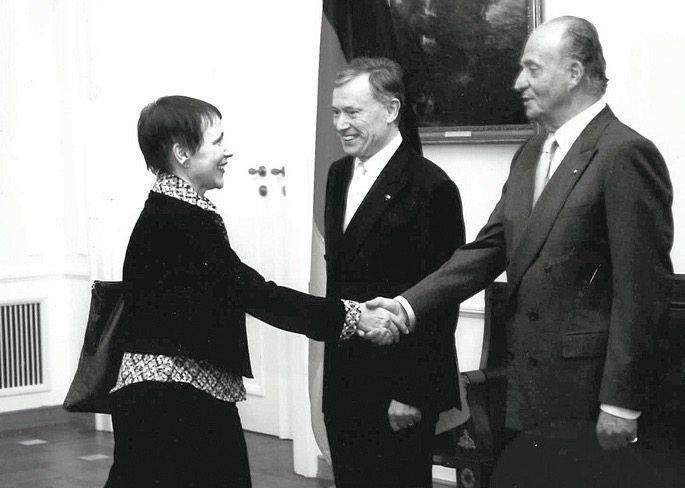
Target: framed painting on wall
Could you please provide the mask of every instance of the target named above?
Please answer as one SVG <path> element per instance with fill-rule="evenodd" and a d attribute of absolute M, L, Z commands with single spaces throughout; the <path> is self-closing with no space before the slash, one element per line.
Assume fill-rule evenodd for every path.
<path fill-rule="evenodd" d="M 513 88 L 515 79 L 519 71 L 519 59 L 528 36 L 541 20 L 540 0 L 389 0 L 396 35 L 400 61 L 405 70 L 407 97 L 419 123 L 420 139 L 425 143 L 488 142 L 514 142 L 524 140 L 536 130 L 526 119 L 520 97 Z"/>

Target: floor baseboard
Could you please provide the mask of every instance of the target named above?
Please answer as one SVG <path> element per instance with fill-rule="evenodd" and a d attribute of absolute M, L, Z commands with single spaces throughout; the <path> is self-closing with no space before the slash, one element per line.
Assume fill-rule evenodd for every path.
<path fill-rule="evenodd" d="M 31 428 L 61 424 L 94 425 L 94 418 L 93 414 L 87 413 L 76 413 L 68 412 L 60 405 L 24 410 L 0 413 L 0 432 L 26 429 Z"/>

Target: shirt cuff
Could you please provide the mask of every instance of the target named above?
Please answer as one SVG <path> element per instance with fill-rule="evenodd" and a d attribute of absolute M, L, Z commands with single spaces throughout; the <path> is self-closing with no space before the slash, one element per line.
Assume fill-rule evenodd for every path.
<path fill-rule="evenodd" d="M 413 309 L 410 304 L 405 298 L 401 296 L 397 296 L 394 300 L 398 301 L 404 310 L 408 318 L 410 327 L 415 327 L 416 321 L 416 317 Z"/>
<path fill-rule="evenodd" d="M 344 341 L 348 340 L 356 333 L 361 317 L 361 307 L 360 303 L 352 300 L 346 300 L 342 299 L 345 309 L 345 322 L 338 340 Z"/>
<path fill-rule="evenodd" d="M 600 409 L 605 412 L 611 415 L 625 419 L 630 420 L 635 420 L 640 417 L 642 412 L 629 409 L 625 408 L 602 403 L 600 405 Z"/>

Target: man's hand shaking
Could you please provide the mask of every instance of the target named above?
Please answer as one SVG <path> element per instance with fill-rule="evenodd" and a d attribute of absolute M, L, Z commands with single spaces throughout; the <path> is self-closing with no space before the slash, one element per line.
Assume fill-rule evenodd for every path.
<path fill-rule="evenodd" d="M 366 302 L 365 304 L 368 309 L 377 309 L 381 308 L 386 310 L 401 319 L 406 326 L 407 330 L 405 333 L 413 332 L 413 327 L 411 326 L 409 318 L 404 308 L 398 300 L 382 297 L 378 297 Z"/>
<path fill-rule="evenodd" d="M 366 304 L 361 306 L 362 314 L 359 322 L 357 326 L 357 334 L 365 339 L 377 345 L 387 345 L 397 343 L 400 338 L 400 334 L 407 334 L 410 332 L 407 324 L 406 314 L 402 311 L 401 316 L 385 307 L 379 306 L 370 307 Z M 402 307 L 398 305 L 401 310 Z"/>

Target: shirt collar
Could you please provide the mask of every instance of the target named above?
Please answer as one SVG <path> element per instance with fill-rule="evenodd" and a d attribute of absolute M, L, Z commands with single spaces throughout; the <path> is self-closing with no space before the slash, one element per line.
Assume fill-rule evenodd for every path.
<path fill-rule="evenodd" d="M 199 207 L 204 210 L 208 210 L 216 213 L 217 209 L 213 203 L 205 197 L 198 194 L 189 183 L 177 176 L 168 173 L 160 172 L 151 191 L 165 195 Z"/>
<path fill-rule="evenodd" d="M 400 132 L 398 131 L 396 135 L 385 146 L 363 163 L 366 172 L 365 174 L 371 173 L 373 175 L 378 175 L 382 171 L 401 144 L 403 140 Z M 354 167 L 355 169 L 359 167 L 361 161 L 355 156 L 354 163 Z"/>
<path fill-rule="evenodd" d="M 554 134 L 554 138 L 562 151 L 566 153 L 570 148 L 586 127 L 607 105 L 603 98 L 596 102 L 570 119 L 560 127 Z"/>

